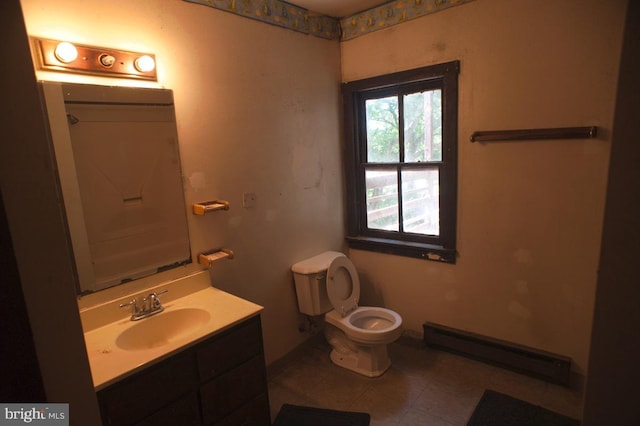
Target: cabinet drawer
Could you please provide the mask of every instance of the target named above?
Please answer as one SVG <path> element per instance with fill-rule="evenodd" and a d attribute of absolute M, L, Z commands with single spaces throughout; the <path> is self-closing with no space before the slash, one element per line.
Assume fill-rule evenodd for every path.
<path fill-rule="evenodd" d="M 215 424 L 215 426 L 267 426 L 271 425 L 269 400 L 266 393 L 263 393 L 239 408 L 221 421 Z"/>
<path fill-rule="evenodd" d="M 204 424 L 209 425 L 221 420 L 228 415 L 260 394 L 265 392 L 267 387 L 264 360 L 262 355 L 258 355 L 246 363 L 232 370 L 201 386 L 200 391 L 203 418 Z"/>
<path fill-rule="evenodd" d="M 197 357 L 198 369 L 201 381 L 204 382 L 237 366 L 257 355 L 262 353 L 262 342 L 260 320 L 259 316 L 250 319 L 246 322 L 215 339 L 215 340 L 200 347 L 197 353 Z"/>
<path fill-rule="evenodd" d="M 136 426 L 197 426 L 201 425 L 199 405 L 197 393 L 194 391 L 174 402 L 156 412 L 142 421 L 136 424 Z"/>
<path fill-rule="evenodd" d="M 197 384 L 197 376 L 194 366 L 194 359 L 193 354 L 188 352 L 169 359 L 132 376 L 99 392 L 98 397 L 105 425 L 131 425 L 140 421 L 192 391 Z"/>

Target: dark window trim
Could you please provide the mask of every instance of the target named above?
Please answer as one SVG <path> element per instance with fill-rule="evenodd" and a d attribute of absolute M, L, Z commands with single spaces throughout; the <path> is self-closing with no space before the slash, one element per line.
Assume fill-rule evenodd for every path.
<path fill-rule="evenodd" d="M 446 63 L 430 66 L 350 82 L 342 84 L 346 149 L 345 158 L 346 194 L 348 244 L 352 248 L 452 263 L 456 262 L 457 191 L 458 103 L 458 76 L 460 68 L 459 60 Z M 365 118 L 360 116 L 363 110 L 359 104 L 366 94 L 392 92 L 411 90 L 411 86 L 431 83 L 436 88 L 442 88 L 443 130 L 443 162 L 407 163 L 404 167 L 440 167 L 444 184 L 440 188 L 440 200 L 441 218 L 447 218 L 440 221 L 440 237 L 421 236 L 418 241 L 409 234 L 376 230 L 366 229 L 366 208 L 359 188 L 363 188 L 362 157 L 366 155 L 364 145 L 357 139 L 365 132 Z M 384 164 L 370 163 L 367 166 L 384 167 Z M 387 166 L 396 167 L 395 162 Z"/>

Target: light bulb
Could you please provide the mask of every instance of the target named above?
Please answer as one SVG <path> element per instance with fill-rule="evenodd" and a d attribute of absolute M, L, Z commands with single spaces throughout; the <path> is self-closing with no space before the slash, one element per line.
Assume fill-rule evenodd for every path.
<path fill-rule="evenodd" d="M 140 72 L 149 72 L 155 69 L 155 62 L 154 60 L 151 56 L 145 55 L 139 57 L 134 61 L 134 65 L 136 69 Z"/>
<path fill-rule="evenodd" d="M 116 60 L 114 56 L 107 54 L 101 54 L 98 59 L 99 63 L 103 66 L 107 68 L 108 68 L 112 67 Z"/>
<path fill-rule="evenodd" d="M 62 42 L 57 45 L 54 53 L 56 58 L 60 61 L 64 63 L 69 63 L 73 61 L 77 58 L 78 54 L 76 47 L 72 44 L 68 42 Z"/>

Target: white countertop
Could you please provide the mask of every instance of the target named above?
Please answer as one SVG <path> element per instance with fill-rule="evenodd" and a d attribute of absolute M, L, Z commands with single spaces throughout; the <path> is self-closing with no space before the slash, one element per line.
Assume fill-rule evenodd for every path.
<path fill-rule="evenodd" d="M 95 391 L 100 390 L 113 383 L 179 351 L 260 313 L 263 307 L 207 285 L 206 287 L 175 299 L 161 297 L 165 311 L 148 318 L 132 322 L 128 316 L 106 324 L 95 324 L 96 312 L 81 312 L 81 317 L 93 316 L 92 320 L 83 320 L 83 324 L 91 323 L 91 328 L 85 325 L 85 340 Z M 194 330 L 161 346 L 132 350 L 123 349 L 116 344 L 117 337 L 128 329 L 146 321 L 153 321 L 153 317 L 159 317 L 172 311 L 190 308 L 200 309 L 209 312 L 209 319 Z M 195 275 L 190 279 L 204 282 L 205 277 Z M 119 301 L 109 303 L 110 312 L 114 311 L 112 304 L 117 308 Z M 208 282 L 208 272 L 204 271 Z"/>

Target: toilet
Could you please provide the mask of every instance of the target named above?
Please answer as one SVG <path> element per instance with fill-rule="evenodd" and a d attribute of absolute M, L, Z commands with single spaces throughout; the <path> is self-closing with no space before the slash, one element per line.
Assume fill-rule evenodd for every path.
<path fill-rule="evenodd" d="M 400 337 L 401 333 L 402 317 L 397 313 L 386 308 L 358 306 L 360 291 L 360 284 L 358 275 L 354 265 L 342 252 L 328 251 L 297 263 L 292 266 L 299 309 L 301 313 L 312 316 L 324 315 L 325 325 L 324 329 L 327 340 L 332 347 L 330 358 L 334 364 L 369 377 L 381 376 L 391 365 L 386 346 Z"/>

